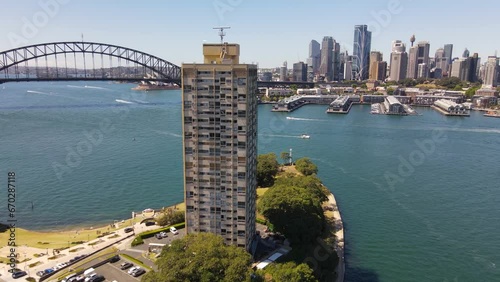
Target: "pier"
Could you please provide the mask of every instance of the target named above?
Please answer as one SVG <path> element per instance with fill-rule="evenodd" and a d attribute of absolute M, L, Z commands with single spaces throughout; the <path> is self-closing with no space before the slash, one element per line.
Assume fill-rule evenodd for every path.
<path fill-rule="evenodd" d="M 346 96 L 348 95 L 344 96 L 339 97 L 329 105 L 329 107 L 326 112 L 328 113 L 341 114 L 348 114 L 352 106 L 352 104 L 357 103 L 359 104 L 361 99 L 359 95 L 352 95 Z"/>
<path fill-rule="evenodd" d="M 291 112 L 303 106 L 308 104 L 329 105 L 339 97 L 339 95 L 305 95 L 297 96 L 298 95 L 287 98 L 280 101 L 274 105 L 272 111 L 275 112 Z"/>
<path fill-rule="evenodd" d="M 455 103 L 455 102 L 449 100 L 441 99 L 436 101 L 435 101 L 431 108 L 446 116 L 458 116 L 469 117 L 470 113 L 464 105 Z"/>

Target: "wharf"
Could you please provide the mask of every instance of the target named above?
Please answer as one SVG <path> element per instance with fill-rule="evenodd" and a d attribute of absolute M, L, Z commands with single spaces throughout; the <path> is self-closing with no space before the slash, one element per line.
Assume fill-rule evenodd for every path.
<path fill-rule="evenodd" d="M 463 114 L 455 113 L 450 113 L 436 106 L 433 105 L 430 107 L 442 114 L 446 116 L 457 116 L 466 117 L 470 117 L 470 113 Z"/>

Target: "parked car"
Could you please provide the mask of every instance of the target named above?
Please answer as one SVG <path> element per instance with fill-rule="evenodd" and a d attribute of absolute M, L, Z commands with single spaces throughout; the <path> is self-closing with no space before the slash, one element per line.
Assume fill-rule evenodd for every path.
<path fill-rule="evenodd" d="M 133 273 L 132 272 L 132 276 L 137 277 L 145 273 L 146 272 L 145 270 L 141 268 L 141 269 L 138 270 Z"/>
<path fill-rule="evenodd" d="M 162 238 L 164 238 L 168 237 L 168 233 L 166 232 L 161 232 L 159 233 Z"/>
<path fill-rule="evenodd" d="M 131 273 L 128 274 L 132 274 L 130 275 L 134 276 L 134 274 L 143 269 L 137 266 Z"/>
<path fill-rule="evenodd" d="M 125 262 L 120 265 L 120 269 L 123 270 L 127 269 L 133 266 L 133 264 L 129 262 Z"/>
<path fill-rule="evenodd" d="M 121 258 L 117 255 L 114 256 L 108 261 L 112 263 L 119 261 L 120 259 Z"/>
<path fill-rule="evenodd" d="M 162 239 L 163 238 L 161 234 L 160 233 L 156 233 L 158 234 L 155 234 L 155 238 L 160 239 Z"/>
<path fill-rule="evenodd" d="M 90 282 L 100 282 L 105 280 L 105 277 L 101 275 L 96 275 L 92 277 L 91 278 L 89 281 Z"/>
<path fill-rule="evenodd" d="M 129 228 L 125 228 L 124 231 L 125 233 L 129 233 L 135 230 L 131 227 L 127 227 Z"/>
<path fill-rule="evenodd" d="M 127 273 L 129 274 L 133 274 L 131 273 L 137 270 L 136 269 L 140 268 L 137 266 L 133 266 L 133 267 L 129 269 Z"/>
<path fill-rule="evenodd" d="M 147 221 L 146 223 L 145 221 L 145 226 L 151 226 L 157 224 L 153 221 Z"/>
<path fill-rule="evenodd" d="M 19 271 L 12 273 L 12 278 L 16 279 L 24 276 L 28 274 L 27 273 L 26 271 Z"/>
<path fill-rule="evenodd" d="M 175 235 L 179 234 L 178 233 L 177 229 L 174 227 L 170 227 L 170 232 L 174 234 Z"/>

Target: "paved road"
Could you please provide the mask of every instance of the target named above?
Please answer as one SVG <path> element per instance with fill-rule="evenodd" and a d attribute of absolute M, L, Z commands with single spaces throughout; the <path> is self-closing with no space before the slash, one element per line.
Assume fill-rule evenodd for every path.
<path fill-rule="evenodd" d="M 36 259 L 36 261 L 40 261 L 42 263 L 32 268 L 28 267 L 26 263 L 22 263 L 17 266 L 19 268 L 27 271 L 29 276 L 34 277 L 37 279 L 36 272 L 51 268 L 60 263 L 67 262 L 76 256 L 89 254 L 105 246 L 118 241 L 135 233 L 125 233 L 124 231 L 125 227 L 114 232 L 120 236 L 112 239 L 110 234 L 100 239 L 93 240 L 89 242 L 80 245 L 74 246 L 69 249 L 64 250 L 60 252 L 60 256 L 59 258 L 52 260 L 47 259 L 51 256 L 43 256 Z M 12 274 L 7 271 L 11 268 L 7 266 L 0 268 L 0 282 L 7 282 L 24 281 L 27 276 L 20 278 L 21 280 L 12 278 Z M 144 231 L 153 230 L 159 228 L 158 226 L 145 226 L 144 224 L 136 223 L 133 227 L 136 234 Z M 120 249 L 126 249 L 130 248 L 130 244 L 133 239 L 133 236 L 121 242 L 114 246 Z M 69 252 L 69 250 L 74 250 L 77 249 L 79 250 L 74 252 Z M 89 245 L 94 242 L 99 242 L 94 245 Z"/>

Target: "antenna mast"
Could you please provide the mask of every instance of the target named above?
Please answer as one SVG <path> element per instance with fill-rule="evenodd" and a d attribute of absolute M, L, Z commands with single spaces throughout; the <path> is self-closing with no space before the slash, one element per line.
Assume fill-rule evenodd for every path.
<path fill-rule="evenodd" d="M 212 29 L 217 29 L 219 30 L 219 34 L 221 41 L 221 46 L 224 42 L 223 43 L 224 36 L 227 34 L 223 31 L 226 29 L 230 29 L 231 28 L 226 26 L 224 27 L 220 26 L 222 27 L 215 27 Z"/>

